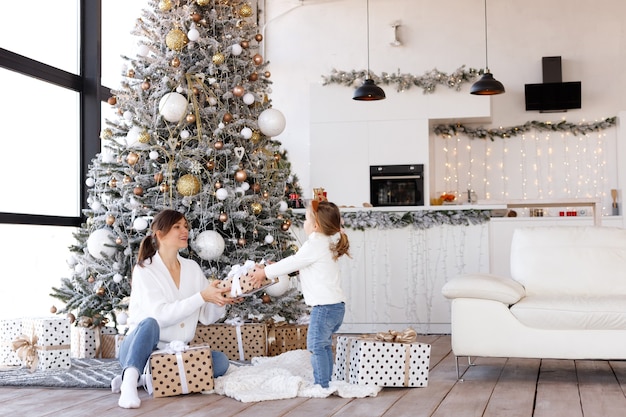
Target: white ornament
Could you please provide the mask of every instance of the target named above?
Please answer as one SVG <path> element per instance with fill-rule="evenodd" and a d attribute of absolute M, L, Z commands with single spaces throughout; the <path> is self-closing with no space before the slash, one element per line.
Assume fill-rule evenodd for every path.
<path fill-rule="evenodd" d="M 142 44 L 138 46 L 138 55 L 144 57 L 148 55 L 149 51 L 148 45 Z"/>
<path fill-rule="evenodd" d="M 158 152 L 153 150 L 154 151 L 150 151 L 149 156 L 149 157 L 151 160 L 155 160 L 159 158 L 159 154 Z"/>
<path fill-rule="evenodd" d="M 117 158 L 115 154 L 109 151 L 105 150 L 103 150 L 102 153 L 102 162 L 105 163 L 115 163 L 117 160 Z"/>
<path fill-rule="evenodd" d="M 266 288 L 265 291 L 269 296 L 278 297 L 282 295 L 287 292 L 290 287 L 290 277 L 287 275 L 278 277 L 278 282 Z"/>
<path fill-rule="evenodd" d="M 216 198 L 223 201 L 224 200 L 228 197 L 228 193 L 226 189 L 224 188 L 219 188 L 215 193 Z"/>
<path fill-rule="evenodd" d="M 250 105 L 254 103 L 255 99 L 254 95 L 251 93 L 245 93 L 242 99 L 245 104 Z"/>
<path fill-rule="evenodd" d="M 115 283 L 119 283 L 123 280 L 123 276 L 121 274 L 117 273 L 113 276 L 113 280 Z"/>
<path fill-rule="evenodd" d="M 179 85 L 179 86 L 176 87 L 176 92 L 181 93 L 185 92 L 184 91 L 184 88 L 183 87 Z"/>
<path fill-rule="evenodd" d="M 244 191 L 243 187 L 236 187 L 235 189 L 235 193 L 239 195 L 244 195 L 245 193 L 245 189 Z"/>
<path fill-rule="evenodd" d="M 193 249 L 197 252 L 200 258 L 206 260 L 214 260 L 219 258 L 223 254 L 225 247 L 225 242 L 222 236 L 218 233 L 212 230 L 208 230 L 200 233 L 192 244 Z"/>
<path fill-rule="evenodd" d="M 93 187 L 95 184 L 95 180 L 93 178 L 89 177 L 90 178 L 87 178 L 85 182 L 88 187 Z"/>
<path fill-rule="evenodd" d="M 199 39 L 200 35 L 199 31 L 196 29 L 195 25 L 193 25 L 187 34 L 187 38 L 191 41 L 195 42 L 196 41 Z"/>
<path fill-rule="evenodd" d="M 221 129 L 223 129 L 225 126 L 225 124 L 221 122 L 218 124 L 218 128 Z"/>
<path fill-rule="evenodd" d="M 98 212 L 102 208 L 102 204 L 98 200 L 94 200 L 91 204 L 91 208 L 92 208 L 94 212 Z"/>
<path fill-rule="evenodd" d="M 127 110 L 123 114 L 123 118 L 127 121 L 132 121 L 133 117 L 134 116 L 132 112 Z"/>
<path fill-rule="evenodd" d="M 280 201 L 279 204 L 279 211 L 282 212 L 286 212 L 288 208 L 288 204 L 284 201 Z"/>
<path fill-rule="evenodd" d="M 267 136 L 272 137 L 276 136 L 283 132 L 286 124 L 285 118 L 283 114 L 278 110 L 271 108 L 265 110 L 259 115 L 258 120 L 258 125 L 261 132 Z"/>
<path fill-rule="evenodd" d="M 180 136 L 182 139 L 186 139 L 190 137 L 191 133 L 187 130 L 183 130 L 180 132 Z"/>
<path fill-rule="evenodd" d="M 249 190 L 250 188 L 250 184 L 248 182 L 244 182 L 241 184 L 241 188 L 245 191 Z"/>
<path fill-rule="evenodd" d="M 209 105 L 214 106 L 217 104 L 217 99 L 214 97 L 209 97 L 208 100 Z"/>
<path fill-rule="evenodd" d="M 231 48 L 231 51 L 232 55 L 237 56 L 238 56 L 242 53 L 243 49 L 240 44 L 233 44 Z"/>
<path fill-rule="evenodd" d="M 113 233 L 108 229 L 98 229 L 91 233 L 87 240 L 87 248 L 92 257 L 97 259 L 104 260 L 105 256 L 112 257 L 116 251 Z"/>
<path fill-rule="evenodd" d="M 141 217 L 137 217 L 133 222 L 133 228 L 138 231 L 142 231 L 146 229 L 148 226 L 148 222 L 145 218 Z"/>
<path fill-rule="evenodd" d="M 126 142 L 127 146 L 135 147 L 139 146 L 143 146 L 145 145 L 140 142 L 139 143 L 139 138 L 143 130 L 141 127 L 135 125 L 135 126 L 131 127 L 126 136 Z"/>
<path fill-rule="evenodd" d="M 272 244 L 274 241 L 274 237 L 271 235 L 269 234 L 265 236 L 264 241 L 267 244 Z"/>
<path fill-rule="evenodd" d="M 166 120 L 170 122 L 177 122 L 181 120 L 186 113 L 187 107 L 187 99 L 181 94 L 175 92 L 171 92 L 164 95 L 161 99 L 159 103 L 159 112 L 163 117 Z"/>
<path fill-rule="evenodd" d="M 123 326 L 127 324 L 128 318 L 128 314 L 124 312 L 122 312 L 116 315 L 118 324 L 122 325 Z"/>
<path fill-rule="evenodd" d="M 251 138 L 253 133 L 251 129 L 248 127 L 244 127 L 241 131 L 241 136 L 245 139 L 249 139 Z"/>
<path fill-rule="evenodd" d="M 83 272 L 84 272 L 85 268 L 83 264 L 76 264 L 74 268 L 75 273 L 80 274 Z"/>

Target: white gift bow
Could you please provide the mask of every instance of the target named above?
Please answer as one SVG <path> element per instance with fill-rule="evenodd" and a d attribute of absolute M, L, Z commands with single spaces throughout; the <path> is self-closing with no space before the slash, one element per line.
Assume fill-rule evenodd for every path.
<path fill-rule="evenodd" d="M 253 260 L 247 260 L 243 265 L 235 264 L 231 269 L 228 276 L 232 277 L 231 286 L 231 297 L 237 297 L 243 293 L 243 289 L 241 288 L 240 279 L 241 276 L 246 274 L 255 264 Z"/>
<path fill-rule="evenodd" d="M 241 361 L 245 361 L 245 354 L 241 330 L 241 326 L 245 322 L 239 317 L 234 318 L 226 320 L 225 323 L 236 326 L 236 333 L 239 358 Z"/>
<path fill-rule="evenodd" d="M 184 367 L 184 361 L 182 355 L 189 347 L 182 341 L 175 340 L 169 343 L 164 349 L 155 351 L 151 354 L 175 354 L 177 358 L 177 362 L 179 374 L 181 380 L 182 394 L 188 394 L 188 384 L 186 379 L 186 375 Z M 150 363 L 149 359 L 144 369 L 144 373 L 146 376 L 144 380 L 145 388 L 149 395 L 152 395 L 153 391 L 152 379 Z"/>

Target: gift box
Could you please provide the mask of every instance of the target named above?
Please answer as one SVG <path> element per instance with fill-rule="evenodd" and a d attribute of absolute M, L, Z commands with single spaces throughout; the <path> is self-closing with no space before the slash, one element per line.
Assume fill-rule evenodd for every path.
<path fill-rule="evenodd" d="M 98 327 L 88 327 L 72 326 L 71 331 L 71 357 L 76 358 L 114 358 L 116 353 L 115 350 L 115 336 L 117 333 L 117 329 L 113 327 L 102 326 Z"/>
<path fill-rule="evenodd" d="M 193 345 L 206 343 L 214 350 L 220 351 L 227 355 L 230 360 L 251 361 L 252 357 L 267 356 L 267 326 L 263 323 L 238 323 L 230 324 L 226 323 L 224 324 L 216 324 L 206 325 L 198 324 L 194 338 L 190 344 Z"/>
<path fill-rule="evenodd" d="M 426 387 L 428 383 L 429 362 L 431 345 L 417 342 L 408 343 L 388 342 L 362 336 L 358 337 L 338 336 L 337 341 L 333 374 L 333 380 L 347 381 L 353 384 L 374 385 L 385 387 Z"/>
<path fill-rule="evenodd" d="M 231 270 L 226 277 L 218 283 L 217 287 L 221 289 L 227 288 L 231 288 L 230 293 L 224 293 L 223 297 L 230 297 L 234 298 L 253 294 L 262 290 L 268 286 L 278 282 L 279 278 L 271 279 L 266 278 L 262 283 L 261 288 L 254 288 L 252 283 L 250 277 L 246 276 L 247 272 L 255 267 L 255 262 L 248 260 L 242 265 L 237 264 L 231 267 Z"/>
<path fill-rule="evenodd" d="M 125 335 L 117 334 L 114 336 L 115 350 L 115 358 L 119 358 L 119 353 L 121 344 L 125 337 Z"/>
<path fill-rule="evenodd" d="M 22 318 L 18 319 L 10 319 L 0 320 L 0 365 L 5 366 L 20 366 L 22 363 L 14 349 L 12 342 L 22 334 Z"/>
<path fill-rule="evenodd" d="M 31 368 L 31 370 L 48 370 L 67 369 L 71 367 L 70 354 L 70 324 L 67 318 L 46 317 L 42 318 L 24 318 L 22 321 L 22 335 L 19 337 L 20 341 L 14 341 L 14 347 L 22 360 L 22 364 Z M 25 351 L 26 355 L 22 355 Z"/>
<path fill-rule="evenodd" d="M 214 382 L 211 349 L 208 345 L 191 347 L 185 346 L 180 341 L 181 347 L 173 347 L 154 352 L 150 355 L 149 366 L 151 377 L 146 379 L 149 381 L 148 390 L 155 397 L 164 397 L 182 395 L 190 393 L 197 393 L 214 389 Z"/>
<path fill-rule="evenodd" d="M 301 349 L 307 349 L 307 337 L 308 325 L 288 324 L 277 325 L 271 323 L 268 327 L 268 356 L 276 356 L 289 351 Z"/>

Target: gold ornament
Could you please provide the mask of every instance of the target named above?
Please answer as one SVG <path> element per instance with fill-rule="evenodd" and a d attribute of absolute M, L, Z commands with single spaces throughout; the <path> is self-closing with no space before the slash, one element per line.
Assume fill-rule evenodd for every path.
<path fill-rule="evenodd" d="M 163 183 L 159 186 L 159 190 L 163 193 L 165 193 L 169 191 L 169 185 L 167 183 Z"/>
<path fill-rule="evenodd" d="M 196 118 L 194 114 L 188 114 L 186 117 L 186 121 L 189 123 L 194 123 L 196 120 Z"/>
<path fill-rule="evenodd" d="M 235 174 L 235 180 L 239 182 L 244 182 L 247 178 L 247 174 L 245 170 L 238 170 Z"/>
<path fill-rule="evenodd" d="M 225 58 L 224 54 L 220 53 L 217 53 L 212 56 L 212 60 L 213 64 L 217 65 L 221 65 L 225 62 Z"/>
<path fill-rule="evenodd" d="M 214 144 L 214 148 L 217 150 L 219 150 L 223 149 L 224 143 L 221 141 L 216 141 Z"/>
<path fill-rule="evenodd" d="M 129 165 L 134 165 L 138 162 L 139 158 L 139 156 L 137 153 L 131 152 L 127 155 L 127 156 L 126 160 Z"/>
<path fill-rule="evenodd" d="M 201 189 L 201 182 L 195 175 L 191 174 L 186 174 L 180 177 L 176 185 L 177 191 L 184 196 L 191 196 L 195 195 L 199 193 Z"/>
<path fill-rule="evenodd" d="M 257 215 L 261 213 L 262 211 L 262 206 L 260 203 L 256 202 L 255 202 L 253 203 L 252 203 L 250 207 L 251 207 L 253 214 Z"/>
<path fill-rule="evenodd" d="M 132 178 L 130 176 L 126 175 L 125 175 L 123 179 L 123 184 L 128 184 L 132 182 Z"/>
<path fill-rule="evenodd" d="M 71 325 L 72 324 L 76 321 L 76 318 L 74 314 L 70 313 L 68 313 L 67 316 L 68 319 Z"/>
<path fill-rule="evenodd" d="M 172 4 L 171 0 L 161 0 L 158 5 L 159 9 L 159 10 L 164 12 L 168 11 L 172 8 Z"/>
<path fill-rule="evenodd" d="M 116 97 L 114 96 L 112 96 L 107 99 L 108 104 L 112 105 L 112 106 L 116 104 L 117 102 Z"/>
<path fill-rule="evenodd" d="M 225 113 L 222 119 L 225 123 L 230 123 L 233 119 L 233 118 L 232 114 L 227 112 L 228 113 Z"/>
<path fill-rule="evenodd" d="M 55 307 L 54 305 L 50 308 L 50 312 L 53 314 L 55 314 L 57 311 L 56 305 Z"/>
<path fill-rule="evenodd" d="M 263 39 L 262 33 L 261 35 L 260 33 L 255 35 L 255 39 L 257 42 L 261 42 Z"/>
<path fill-rule="evenodd" d="M 142 187 L 140 186 L 135 186 L 133 190 L 133 193 L 137 196 L 142 196 L 144 191 Z"/>
<path fill-rule="evenodd" d="M 270 78 L 271 77 L 271 73 L 269 71 L 265 71 L 264 73 L 264 77 L 266 78 Z"/>
<path fill-rule="evenodd" d="M 240 46 L 245 49 L 249 48 L 249 41 L 245 40 L 244 40 L 240 42 Z"/>
<path fill-rule="evenodd" d="M 215 161 L 213 160 L 209 160 L 206 164 L 206 168 L 209 170 L 214 170 L 215 168 Z"/>
<path fill-rule="evenodd" d="M 258 74 L 255 72 L 249 75 L 248 79 L 253 82 L 258 80 Z"/>
<path fill-rule="evenodd" d="M 224 212 L 221 212 L 219 216 L 219 221 L 223 223 L 226 223 L 224 222 L 228 221 L 228 214 Z"/>
<path fill-rule="evenodd" d="M 164 177 L 163 173 L 162 172 L 158 172 L 154 174 L 154 179 L 157 184 L 159 184 L 163 181 Z"/>
<path fill-rule="evenodd" d="M 259 142 L 261 140 L 261 136 L 260 132 L 256 131 L 253 131 L 250 141 L 255 144 Z"/>
<path fill-rule="evenodd" d="M 233 88 L 233 95 L 235 95 L 237 97 L 241 97 L 244 95 L 245 91 L 244 87 L 240 85 L 238 85 Z"/>
<path fill-rule="evenodd" d="M 205 6 L 209 5 L 211 0 L 196 0 L 196 3 L 200 6 Z"/>
<path fill-rule="evenodd" d="M 146 131 L 148 130 L 144 130 L 139 134 L 138 139 L 138 141 L 143 144 L 146 144 L 150 142 L 150 134 Z"/>
<path fill-rule="evenodd" d="M 180 59 L 176 57 L 172 59 L 171 63 L 172 67 L 174 67 L 176 68 L 180 66 Z"/>
<path fill-rule="evenodd" d="M 110 226 L 112 226 L 113 225 L 115 221 L 115 217 L 112 215 L 108 215 L 106 218 L 106 224 Z"/>
<path fill-rule="evenodd" d="M 166 36 L 166 45 L 172 50 L 176 51 L 180 51 L 187 45 L 188 41 L 187 35 L 179 29 L 172 29 Z"/>
<path fill-rule="evenodd" d="M 116 178 L 112 178 L 109 182 L 109 186 L 112 188 L 116 188 L 117 184 L 117 180 Z"/>
<path fill-rule="evenodd" d="M 214 186 L 217 190 L 218 189 L 222 188 L 222 183 L 219 181 L 217 181 Z"/>
<path fill-rule="evenodd" d="M 103 140 L 108 140 L 112 139 L 113 135 L 113 133 L 111 129 L 110 128 L 106 128 L 102 130 L 100 137 Z"/>
<path fill-rule="evenodd" d="M 259 54 L 255 54 L 252 59 L 255 65 L 261 65 L 263 62 L 263 57 Z"/>
<path fill-rule="evenodd" d="M 115 242 L 116 242 L 117 245 L 121 245 L 123 242 L 123 240 L 119 237 L 117 237 Z"/>
<path fill-rule="evenodd" d="M 267 304 L 271 302 L 271 297 L 267 294 L 263 294 L 262 299 L 262 303 Z"/>
<path fill-rule="evenodd" d="M 253 12 L 252 7 L 248 4 L 244 4 L 239 10 L 239 15 L 242 17 L 246 18 L 252 16 Z"/>
<path fill-rule="evenodd" d="M 151 85 L 149 81 L 147 80 L 145 80 L 141 85 L 142 90 L 146 91 L 146 90 L 150 89 Z"/>
<path fill-rule="evenodd" d="M 239 246 L 243 247 L 244 246 L 246 245 L 246 239 L 242 237 L 243 238 L 239 238 L 237 242 Z"/>
<path fill-rule="evenodd" d="M 290 223 L 286 221 L 285 222 L 281 224 L 281 230 L 286 231 L 289 229 L 290 225 Z"/>
<path fill-rule="evenodd" d="M 97 295 L 101 297 L 105 295 L 105 291 L 106 291 L 104 287 L 99 287 L 96 292 L 96 296 Z"/>
<path fill-rule="evenodd" d="M 134 69 L 129 69 L 127 73 L 127 75 L 129 78 L 133 78 L 135 77 L 135 73 Z"/>
<path fill-rule="evenodd" d="M 201 19 L 201 14 L 195 12 L 191 14 L 191 19 L 196 23 L 198 23 Z"/>

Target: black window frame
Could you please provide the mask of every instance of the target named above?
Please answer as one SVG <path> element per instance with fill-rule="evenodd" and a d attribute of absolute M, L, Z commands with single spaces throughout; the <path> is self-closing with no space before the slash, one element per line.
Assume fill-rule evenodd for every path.
<path fill-rule="evenodd" d="M 102 0 L 79 0 L 80 14 L 80 70 L 78 75 L 62 70 L 2 48 L 0 48 L 0 67 L 53 84 L 79 93 L 79 118 L 80 176 L 80 200 L 79 214 L 87 205 L 87 187 L 85 183 L 91 160 L 100 152 L 101 102 L 107 100 L 111 95 L 111 89 L 101 86 L 101 68 Z M 0 212 L 0 224 L 21 224 L 53 226 L 73 226 L 80 227 L 84 220 L 84 216 L 58 216 Z"/>

